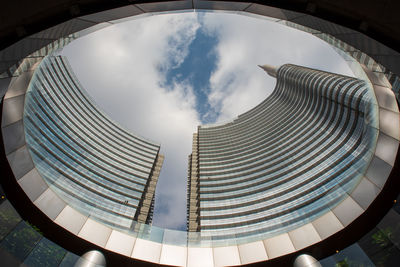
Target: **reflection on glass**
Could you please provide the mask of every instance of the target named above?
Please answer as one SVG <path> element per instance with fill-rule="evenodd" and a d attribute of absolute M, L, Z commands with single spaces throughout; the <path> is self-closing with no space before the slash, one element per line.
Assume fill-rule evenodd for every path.
<path fill-rule="evenodd" d="M 42 238 L 40 241 L 25 260 L 24 263 L 28 266 L 36 266 L 47 267 L 58 266 L 61 261 L 66 253 L 65 249 L 62 248 L 56 244 L 46 238 Z"/>
<path fill-rule="evenodd" d="M 12 206 L 8 200 L 7 200 L 0 204 L 0 240 L 2 240 L 17 224 L 17 223 L 21 221 L 21 219 L 16 211 Z"/>
<path fill-rule="evenodd" d="M 371 267 L 375 266 L 361 248 L 357 244 L 353 244 L 340 252 L 322 260 L 320 262 L 323 267 L 362 267 L 360 266 L 367 267 Z"/>
<path fill-rule="evenodd" d="M 7 251 L 22 262 L 25 258 L 31 251 L 39 241 L 42 237 L 41 234 L 32 227 L 23 221 L 16 226 L 14 230 L 7 235 L 0 243 L 0 247 Z"/>

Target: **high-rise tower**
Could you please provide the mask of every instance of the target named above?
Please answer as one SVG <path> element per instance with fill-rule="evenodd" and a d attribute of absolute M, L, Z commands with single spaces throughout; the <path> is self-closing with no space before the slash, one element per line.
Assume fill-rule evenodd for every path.
<path fill-rule="evenodd" d="M 201 231 L 203 238 L 208 236 L 214 240 L 245 237 L 260 233 L 266 236 L 271 236 L 286 232 L 308 223 L 334 208 L 349 195 L 363 177 L 372 158 L 377 138 L 377 115 L 374 92 L 366 82 L 353 78 L 293 65 L 284 65 L 277 69 L 266 65 L 261 67 L 269 74 L 277 79 L 276 87 L 272 94 L 259 105 L 230 122 L 222 125 L 212 125 L 200 126 L 194 138 L 191 160 L 189 214 L 189 231 Z"/>
<path fill-rule="evenodd" d="M 134 221 L 145 223 L 151 223 L 154 200 L 154 193 L 163 160 L 163 156 L 159 154 L 160 146 L 142 138 L 134 135 L 116 124 L 109 117 L 99 110 L 80 84 L 69 66 L 66 58 L 59 56 L 49 56 L 42 61 L 36 70 L 26 94 L 24 115 L 23 119 L 27 146 L 38 173 L 55 193 L 66 203 L 80 212 L 96 220 L 117 228 L 129 229 L 134 226 Z"/>

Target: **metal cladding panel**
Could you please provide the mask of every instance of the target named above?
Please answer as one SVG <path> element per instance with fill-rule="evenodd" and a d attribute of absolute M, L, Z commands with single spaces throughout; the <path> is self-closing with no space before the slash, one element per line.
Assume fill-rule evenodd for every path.
<path fill-rule="evenodd" d="M 96 25 L 96 22 L 93 22 L 78 18 L 74 18 L 60 25 L 58 25 L 59 29 L 62 29 L 62 31 L 60 31 L 61 36 L 65 37 L 70 34 L 72 34 Z"/>
<path fill-rule="evenodd" d="M 192 1 L 188 0 L 182 0 L 180 1 L 169 1 L 153 3 L 149 3 L 137 4 L 135 5 L 145 12 L 157 12 L 176 11 L 181 10 L 192 9 L 193 8 L 192 3 Z"/>
<path fill-rule="evenodd" d="M 48 185 L 44 182 L 37 170 L 34 168 L 26 174 L 20 179 L 18 181 L 19 184 L 31 201 L 34 202 L 47 188 L 48 190 Z"/>
<path fill-rule="evenodd" d="M 1 51 L 0 52 L 0 57 L 2 62 L 8 62 L 4 67 L 0 69 L 0 73 L 7 71 L 8 67 L 16 63 L 21 59 L 26 57 L 33 52 L 40 49 L 45 46 L 52 42 L 53 40 L 48 39 L 30 38 L 26 38 L 19 41 L 13 45 Z"/>
<path fill-rule="evenodd" d="M 380 72 L 367 72 L 369 78 L 373 85 L 376 85 L 384 87 L 391 88 L 391 85 L 387 79 L 384 73 Z"/>
<path fill-rule="evenodd" d="M 13 171 L 15 178 L 15 179 L 19 180 L 22 177 L 28 172 L 34 168 L 34 165 L 31 158 L 26 146 L 24 144 L 24 146 L 7 155 L 7 159 Z"/>
<path fill-rule="evenodd" d="M 265 249 L 264 244 L 262 241 L 257 241 L 255 242 L 254 242 L 238 245 L 238 248 L 240 256 L 241 262 L 242 264 L 246 264 L 256 262 L 264 261 L 268 259 L 267 253 Z"/>
<path fill-rule="evenodd" d="M 359 216 L 364 212 L 364 211 L 361 206 L 350 197 L 347 197 L 343 202 L 333 209 L 333 212 L 343 225 L 343 226 L 347 226 L 348 225 Z"/>
<path fill-rule="evenodd" d="M 25 95 L 21 95 L 11 98 L 4 99 L 3 107 L 2 122 L 2 126 L 4 127 L 11 124 L 16 122 L 22 119 L 24 102 Z"/>
<path fill-rule="evenodd" d="M 137 238 L 133 249 L 131 257 L 135 258 L 136 259 L 147 261 L 155 263 L 160 263 L 160 259 L 162 244 L 146 240 L 139 238 Z"/>
<path fill-rule="evenodd" d="M 396 52 L 392 49 L 386 46 L 376 42 L 369 37 L 365 36 L 363 33 L 357 32 L 352 33 L 354 34 L 348 34 L 340 36 L 341 40 L 353 46 L 367 54 L 372 56 L 377 55 L 384 55 L 388 56 L 393 55 L 393 56 L 397 55 L 397 52 Z"/>
<path fill-rule="evenodd" d="M 108 22 L 113 20 L 120 19 L 144 13 L 141 10 L 133 5 L 128 5 L 130 6 L 126 6 L 105 11 L 93 14 L 81 17 L 82 19 L 97 23 L 104 22 Z"/>
<path fill-rule="evenodd" d="M 56 39 L 62 38 L 62 37 L 71 33 L 70 28 L 68 25 L 70 25 L 70 22 L 67 21 L 67 22 L 62 23 L 47 29 L 34 34 L 30 36 L 30 38 L 45 39 L 58 40 Z"/>
<path fill-rule="evenodd" d="M 136 237 L 123 233 L 117 231 L 113 229 L 105 247 L 107 249 L 126 256 L 129 257 L 131 256 L 132 252 L 136 239 Z"/>
<path fill-rule="evenodd" d="M 5 99 L 14 97 L 25 94 L 33 73 L 33 71 L 29 71 L 22 74 L 17 78 L 13 78 L 10 82 L 9 87 L 6 94 Z"/>
<path fill-rule="evenodd" d="M 230 11 L 242 11 L 244 10 L 251 5 L 250 3 L 242 2 L 238 2 L 218 1 L 211 1 L 195 0 L 193 1 L 194 9 L 219 10 Z"/>
<path fill-rule="evenodd" d="M 162 246 L 160 260 L 160 264 L 166 265 L 179 266 L 186 266 L 187 260 L 187 247 L 185 246 L 179 246 L 163 244 Z"/>
<path fill-rule="evenodd" d="M 36 199 L 34 203 L 36 206 L 52 220 L 54 221 L 56 218 L 66 206 L 66 203 L 59 198 L 50 188 L 46 188 L 48 189 Z"/>
<path fill-rule="evenodd" d="M 374 87 L 374 91 L 377 98 L 377 101 L 380 107 L 383 108 L 390 110 L 394 112 L 399 112 L 395 96 L 393 92 L 393 91 L 386 87 L 375 85 Z"/>
<path fill-rule="evenodd" d="M 240 261 L 239 251 L 237 246 L 226 246 L 224 247 L 214 247 L 213 250 L 214 262 L 214 266 L 236 266 L 241 265 L 241 259 Z"/>
<path fill-rule="evenodd" d="M 379 114 L 380 118 L 379 120 L 380 124 L 379 127 L 382 132 L 391 137 L 397 140 L 400 140 L 400 116 L 398 112 L 395 112 L 382 108 L 379 109 Z"/>
<path fill-rule="evenodd" d="M 190 267 L 212 267 L 216 265 L 214 265 L 213 254 L 213 250 L 212 248 L 198 247 L 189 247 L 188 250 L 187 266 Z"/>
<path fill-rule="evenodd" d="M 286 233 L 264 240 L 264 244 L 266 248 L 267 254 L 269 259 L 271 259 L 287 254 L 291 253 L 295 251 L 295 248 L 288 234 Z"/>
<path fill-rule="evenodd" d="M 372 160 L 366 174 L 366 177 L 375 184 L 378 188 L 382 189 L 386 181 L 390 174 L 391 170 L 392 169 L 390 165 L 383 160 L 378 157 L 375 156 Z"/>
<path fill-rule="evenodd" d="M 336 216 L 330 211 L 317 219 L 314 221 L 312 223 L 314 227 L 317 231 L 322 240 L 330 236 L 343 229 L 343 226 Z"/>
<path fill-rule="evenodd" d="M 368 207 L 376 197 L 379 194 L 380 190 L 377 186 L 368 179 L 364 177 L 352 193 L 351 196 L 362 208 L 366 210 Z"/>
<path fill-rule="evenodd" d="M 95 244 L 102 247 L 105 247 L 110 236 L 112 230 L 108 227 L 103 224 L 100 223 L 89 218 L 89 220 L 88 218 L 78 234 L 78 236 Z"/>
<path fill-rule="evenodd" d="M 57 217 L 56 216 L 55 222 L 70 232 L 76 235 L 78 235 L 78 234 L 83 226 L 87 219 L 87 216 L 84 215 L 78 212 L 74 209 L 69 206 L 66 206 Z"/>
<path fill-rule="evenodd" d="M 321 239 L 318 233 L 314 227 L 313 224 L 309 223 L 309 224 L 304 225 L 288 233 L 296 250 L 299 250 L 321 241 Z"/>
<path fill-rule="evenodd" d="M 399 144 L 399 140 L 397 140 L 381 132 L 380 132 L 377 143 L 376 148 L 375 155 L 383 160 L 392 166 L 394 166 Z M 395 123 L 397 122 L 392 122 Z"/>
<path fill-rule="evenodd" d="M 388 54 L 384 55 L 379 54 L 379 51 L 378 53 L 374 52 L 374 54 L 371 54 L 371 58 L 372 57 L 378 62 L 383 65 L 392 72 L 395 73 L 397 74 L 395 75 L 400 75 L 400 62 L 399 64 L 400 59 L 400 55 L 396 52 L 392 50 Z M 368 53 L 367 50 L 366 53 Z"/>
<path fill-rule="evenodd" d="M 4 96 L 11 81 L 11 78 L 9 77 L 5 78 L 0 78 L 0 98 L 2 98 Z"/>
<path fill-rule="evenodd" d="M 246 12 L 252 13 L 268 17 L 272 17 L 278 19 L 286 20 L 292 17 L 296 17 L 296 14 L 295 16 L 293 11 L 293 15 L 288 13 L 288 12 L 278 8 L 257 4 L 251 4 L 246 10 Z"/>
<path fill-rule="evenodd" d="M 95 32 L 102 29 L 110 26 L 114 24 L 108 22 L 104 22 L 102 23 L 94 24 L 94 25 L 83 29 L 75 34 L 77 37 L 81 37 Z"/>
<path fill-rule="evenodd" d="M 23 124 L 22 120 L 20 120 L 8 126 L 4 127 L 2 127 L 3 139 L 7 140 L 4 144 L 5 151 L 6 155 L 22 147 L 25 143 L 24 127 Z"/>
<path fill-rule="evenodd" d="M 324 33 L 334 35 L 332 36 L 337 36 L 342 34 L 346 34 L 355 33 L 355 31 L 337 24 L 332 23 L 313 16 L 307 15 L 299 17 L 298 17 L 291 20 L 290 21 L 313 29 Z"/>

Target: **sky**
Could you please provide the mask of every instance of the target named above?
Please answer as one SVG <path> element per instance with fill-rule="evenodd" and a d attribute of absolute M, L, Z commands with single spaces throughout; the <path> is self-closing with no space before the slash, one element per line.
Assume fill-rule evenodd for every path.
<path fill-rule="evenodd" d="M 329 45 L 310 34 L 267 20 L 237 14 L 216 12 L 185 12 L 153 15 L 116 24 L 79 38 L 65 47 L 61 53 L 67 57 L 78 79 L 99 106 L 114 120 L 137 135 L 144 137 L 161 145 L 161 152 L 165 157 L 157 187 L 153 225 L 171 229 L 186 230 L 186 192 L 188 156 L 191 152 L 192 136 L 198 125 L 226 122 L 257 105 L 273 91 L 276 81 L 257 66 L 266 64 L 278 66 L 288 63 L 296 64 L 350 76 L 354 76 L 346 63 Z"/>

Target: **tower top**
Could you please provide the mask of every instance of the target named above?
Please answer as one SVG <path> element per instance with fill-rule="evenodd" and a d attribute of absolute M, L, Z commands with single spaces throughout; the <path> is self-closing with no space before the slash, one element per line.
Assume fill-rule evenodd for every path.
<path fill-rule="evenodd" d="M 271 76 L 276 78 L 277 72 L 277 67 L 272 66 L 267 64 L 263 65 L 257 65 L 265 71 Z"/>

